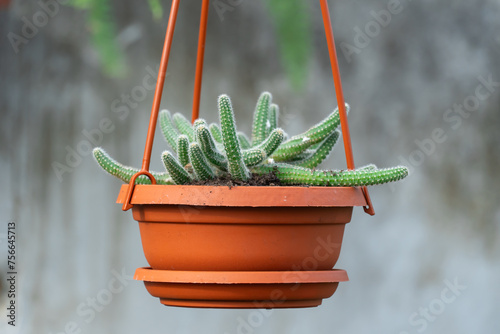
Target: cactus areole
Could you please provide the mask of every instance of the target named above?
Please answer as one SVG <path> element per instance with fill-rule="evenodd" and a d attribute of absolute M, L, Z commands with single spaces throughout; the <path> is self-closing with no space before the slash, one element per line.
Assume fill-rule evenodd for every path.
<path fill-rule="evenodd" d="M 340 269 L 333 269 L 339 257 L 345 226 L 351 219 L 353 206 L 362 206 L 368 214 L 374 214 L 366 187 L 400 180 L 408 176 L 408 169 L 402 166 L 379 169 L 374 164 L 355 169 L 347 120 L 348 105 L 344 103 L 327 1 L 320 0 L 332 68 L 338 108 L 305 132 L 289 136 L 279 125 L 279 107 L 269 92 L 262 93 L 253 109 L 254 115 L 250 136 L 238 131 L 231 99 L 226 95 L 218 96 L 219 123 L 209 124 L 198 116 L 203 67 L 203 57 L 209 1 L 203 0 L 192 114 L 191 122 L 180 113 L 171 114 L 167 109 L 160 112 L 160 103 L 180 0 L 173 0 L 152 109 L 142 167 L 138 169 L 122 165 L 100 148 L 94 148 L 94 158 L 105 171 L 127 183 L 121 187 L 117 202 L 123 204 L 123 211 L 132 208 L 133 218 L 138 221 L 144 252 L 150 267 L 137 269 L 135 279 L 144 281 L 147 290 L 165 305 L 187 307 L 226 308 L 281 308 L 318 306 L 335 292 L 339 283 L 348 280 L 346 272 Z M 160 158 L 166 170 L 159 172 L 149 171 L 152 146 L 158 118 L 162 133 L 170 149 L 163 152 Z M 341 135 L 343 139 L 347 165 L 347 170 L 327 170 L 317 168 L 329 155 Z M 229 180 L 233 186 L 208 185 L 219 180 Z M 268 186 L 254 186 L 255 181 L 271 180 Z"/>

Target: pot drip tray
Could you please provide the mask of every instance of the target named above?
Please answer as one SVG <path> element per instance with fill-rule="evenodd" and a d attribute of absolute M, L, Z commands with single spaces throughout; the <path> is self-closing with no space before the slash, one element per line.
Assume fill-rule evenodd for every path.
<path fill-rule="evenodd" d="M 152 296 L 160 298 L 161 303 L 168 306 L 211 308 L 296 308 L 320 306 L 322 299 L 332 296 L 338 287 L 339 282 L 349 281 L 346 271 L 338 269 L 314 271 L 197 271 L 157 270 L 150 268 L 137 268 L 133 279 L 144 281 L 147 290 Z"/>

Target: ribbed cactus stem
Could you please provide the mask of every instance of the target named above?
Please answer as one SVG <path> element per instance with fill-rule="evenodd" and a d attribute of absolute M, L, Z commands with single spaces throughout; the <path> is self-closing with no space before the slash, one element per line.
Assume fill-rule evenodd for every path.
<path fill-rule="evenodd" d="M 265 151 L 266 156 L 271 156 L 277 149 L 280 146 L 284 139 L 284 132 L 281 128 L 277 128 L 272 131 L 269 135 L 261 144 L 256 147 L 261 149 Z"/>
<path fill-rule="evenodd" d="M 263 149 L 255 148 L 243 151 L 243 156 L 244 162 L 247 167 L 251 167 L 256 165 L 260 163 L 266 159 L 267 155 Z"/>
<path fill-rule="evenodd" d="M 193 180 L 189 174 L 174 156 L 170 152 L 166 151 L 162 153 L 162 160 L 166 169 L 169 173 L 176 184 L 181 185 L 190 183 Z"/>
<path fill-rule="evenodd" d="M 279 106 L 276 104 L 271 104 L 268 115 L 268 121 L 266 125 L 266 136 L 268 136 L 272 131 L 278 127 L 279 110 Z"/>
<path fill-rule="evenodd" d="M 208 161 L 213 165 L 222 171 L 228 171 L 228 163 L 226 158 L 217 148 L 214 140 L 210 131 L 206 126 L 203 125 L 196 128 L 196 136 L 197 140 L 200 145 L 203 152 Z"/>
<path fill-rule="evenodd" d="M 283 162 L 295 160 L 296 155 L 301 154 L 314 145 L 321 142 L 333 133 L 340 124 L 340 120 L 338 108 L 325 119 L 302 134 L 294 136 L 281 144 L 273 155 L 272 158 L 277 162 Z M 346 110 L 349 110 L 349 107 L 346 103 Z"/>
<path fill-rule="evenodd" d="M 179 113 L 175 113 L 173 116 L 173 120 L 175 125 L 181 134 L 183 134 L 187 136 L 190 142 L 194 142 L 195 140 L 195 135 L 194 130 L 191 124 L 183 115 Z"/>
<path fill-rule="evenodd" d="M 241 148 L 244 149 L 248 149 L 252 147 L 251 143 L 248 137 L 242 132 L 238 132 L 237 134 L 240 144 Z"/>
<path fill-rule="evenodd" d="M 189 157 L 193 168 L 196 175 L 198 179 L 203 180 L 213 179 L 215 176 L 214 172 L 207 162 L 199 144 L 195 142 L 190 144 L 189 151 Z"/>
<path fill-rule="evenodd" d="M 340 124 L 340 118 L 338 108 L 336 108 L 329 116 L 319 123 L 312 127 L 308 130 L 302 134 L 292 137 L 292 138 L 302 138 L 306 137 L 310 139 L 312 144 L 315 144 L 320 142 L 333 133 Z M 346 104 L 346 112 L 349 112 L 350 108 L 348 104 Z"/>
<path fill-rule="evenodd" d="M 127 183 L 129 182 L 133 175 L 140 171 L 137 169 L 125 166 L 119 163 L 110 156 L 101 148 L 98 147 L 93 149 L 93 155 L 96 161 L 105 171 L 114 176 Z M 167 173 L 150 172 L 156 180 L 157 184 L 172 184 L 175 182 L 169 177 L 171 176 Z M 141 175 L 136 178 L 136 184 L 151 184 L 150 180 L 147 176 Z"/>
<path fill-rule="evenodd" d="M 316 150 L 312 149 L 308 149 L 303 152 L 286 161 L 286 163 L 296 164 L 306 159 L 309 159 L 312 155 L 316 153 Z"/>
<path fill-rule="evenodd" d="M 222 143 L 223 141 L 222 137 L 222 133 L 218 124 L 214 123 L 212 123 L 211 125 L 210 123 L 209 129 L 214 139 L 217 143 Z"/>
<path fill-rule="evenodd" d="M 221 95 L 218 102 L 222 135 L 223 135 L 223 141 L 229 168 L 229 172 L 234 180 L 247 180 L 249 177 L 249 172 L 244 163 L 242 156 L 241 150 L 237 136 L 237 133 L 235 124 L 234 113 L 230 99 L 227 95 Z"/>
<path fill-rule="evenodd" d="M 188 154 L 189 146 L 189 141 L 188 137 L 184 135 L 180 135 L 177 140 L 177 155 L 179 159 L 180 164 L 184 167 L 189 164 L 189 158 Z"/>
<path fill-rule="evenodd" d="M 178 131 L 175 128 L 171 118 L 170 112 L 167 110 L 162 110 L 159 115 L 160 121 L 160 127 L 163 135 L 165 139 L 174 152 L 177 152 L 177 138 L 179 135 Z"/>
<path fill-rule="evenodd" d="M 341 133 L 337 130 L 335 132 L 325 139 L 315 151 L 304 159 L 299 161 L 293 162 L 294 165 L 300 166 L 308 168 L 315 168 L 325 160 L 331 152 L 338 139 Z"/>
<path fill-rule="evenodd" d="M 295 185 L 326 186 L 367 186 L 381 184 L 400 180 L 404 178 L 408 175 L 408 168 L 401 166 L 386 169 L 372 170 L 355 170 L 339 171 L 313 170 L 302 167 L 285 164 L 264 165 L 255 167 L 252 172 L 259 174 L 264 174 L 274 172 L 282 184 Z"/>
<path fill-rule="evenodd" d="M 296 156 L 302 153 L 308 149 L 312 144 L 311 139 L 307 137 L 293 137 L 280 145 L 275 151 L 272 155 L 272 158 L 277 162 L 281 162 L 293 160 Z"/>
<path fill-rule="evenodd" d="M 269 92 L 265 92 L 261 94 L 258 100 L 254 114 L 254 118 L 252 128 L 252 139 L 251 141 L 252 147 L 258 145 L 265 140 L 266 136 L 266 130 L 268 122 L 268 117 L 269 109 L 271 104 L 272 98 L 271 94 Z"/>

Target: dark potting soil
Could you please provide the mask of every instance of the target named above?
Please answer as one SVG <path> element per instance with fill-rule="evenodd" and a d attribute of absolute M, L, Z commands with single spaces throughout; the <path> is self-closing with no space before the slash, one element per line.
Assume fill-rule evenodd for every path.
<path fill-rule="evenodd" d="M 191 185 L 216 186 L 226 186 L 230 187 L 243 186 L 282 186 L 281 182 L 277 177 L 274 172 L 270 172 L 270 173 L 262 175 L 251 174 L 253 175 L 248 181 L 243 181 L 233 180 L 229 178 L 217 178 L 210 180 L 197 180 L 192 182 Z"/>

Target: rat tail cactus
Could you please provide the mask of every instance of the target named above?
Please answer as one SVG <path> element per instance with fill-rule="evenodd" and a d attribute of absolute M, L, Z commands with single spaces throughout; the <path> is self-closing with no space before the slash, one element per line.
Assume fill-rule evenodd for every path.
<path fill-rule="evenodd" d="M 245 181 L 251 176 L 248 169 L 244 162 L 242 151 L 237 134 L 234 114 L 231 102 L 227 95 L 220 96 L 218 101 L 220 122 L 224 148 L 229 166 L 229 172 L 232 178 Z"/>
<path fill-rule="evenodd" d="M 255 108 L 250 140 L 244 133 L 237 131 L 234 113 L 230 98 L 226 95 L 221 95 L 218 100 L 220 124 L 208 124 L 204 119 L 198 119 L 192 124 L 180 113 L 171 114 L 165 110 L 160 113 L 160 127 L 165 139 L 177 157 L 172 152 L 164 151 L 161 158 L 167 172 L 151 172 L 159 184 L 189 184 L 196 180 L 208 180 L 220 177 L 229 177 L 234 180 L 246 181 L 256 175 L 274 174 L 283 185 L 336 186 L 364 186 L 381 184 L 400 180 L 408 176 L 408 169 L 403 166 L 381 169 L 372 164 L 353 170 L 319 170 L 315 168 L 329 156 L 340 136 L 339 126 L 341 121 L 337 108 L 325 119 L 301 134 L 288 138 L 284 130 L 278 127 L 279 109 L 278 105 L 272 103 L 271 93 L 265 92 L 260 95 Z M 94 155 L 97 162 L 104 170 L 128 183 L 131 177 L 139 170 L 124 166 L 114 160 L 100 148 L 94 148 Z M 151 184 L 150 180 L 144 176 L 139 176 L 136 183 Z M 346 105 L 347 112 L 350 106 Z"/>
<path fill-rule="evenodd" d="M 133 175 L 140 170 L 135 168 L 124 166 L 113 159 L 101 148 L 98 147 L 93 150 L 94 157 L 97 162 L 105 171 L 114 176 L 125 182 L 129 182 Z M 156 172 L 151 172 L 155 178 L 158 184 L 175 184 L 174 180 L 170 177 L 169 173 L 163 172 L 162 173 Z M 151 182 L 147 176 L 141 175 L 136 179 L 136 184 L 151 184 Z"/>

